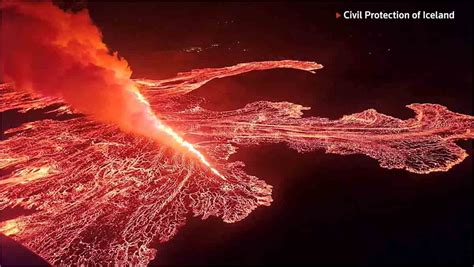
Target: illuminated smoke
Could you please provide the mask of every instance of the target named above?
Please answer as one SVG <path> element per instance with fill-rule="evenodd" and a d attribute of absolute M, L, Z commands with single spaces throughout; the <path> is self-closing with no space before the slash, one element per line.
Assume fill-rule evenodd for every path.
<path fill-rule="evenodd" d="M 131 71 L 126 61 L 115 53 L 111 54 L 108 48 L 102 41 L 101 31 L 92 23 L 87 10 L 73 13 L 63 11 L 49 2 L 25 3 L 7 2 L 2 5 L 2 36 L 1 40 L 2 54 L 1 61 L 4 79 L 9 82 L 14 82 L 17 88 L 34 92 L 47 96 L 61 98 L 79 112 L 91 115 L 100 121 L 117 124 L 122 130 L 150 137 L 186 150 L 195 156 L 215 174 L 225 179 L 192 144 L 186 141 L 170 128 L 157 118 L 147 102 L 131 79 Z"/>
<path fill-rule="evenodd" d="M 132 115 L 143 110 L 143 105 L 136 98 L 133 93 L 136 89 L 130 78 L 131 72 L 126 61 L 115 54 L 110 54 L 108 49 L 102 41 L 101 32 L 92 24 L 87 10 L 80 11 L 76 14 L 65 12 L 48 2 L 27 3 L 7 2 L 2 7 L 2 59 L 3 73 L 5 80 L 14 82 L 17 88 L 36 92 L 46 96 L 53 96 L 61 98 L 81 112 L 93 115 L 102 120 L 118 123 L 123 127 L 131 130 L 130 120 Z"/>

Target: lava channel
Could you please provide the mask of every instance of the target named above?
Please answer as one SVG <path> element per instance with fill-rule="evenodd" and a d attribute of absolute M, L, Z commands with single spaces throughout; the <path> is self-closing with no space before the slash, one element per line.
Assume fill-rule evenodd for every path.
<path fill-rule="evenodd" d="M 6 174 L 0 178 L 0 210 L 17 206 L 37 211 L 0 223 L 0 231 L 26 246 L 54 265 L 109 264 L 120 265 L 145 265 L 155 258 L 156 252 L 150 245 L 157 240 L 163 243 L 171 239 L 186 222 L 189 213 L 204 219 L 210 216 L 220 217 L 224 222 L 231 223 L 244 219 L 256 207 L 270 205 L 272 187 L 256 177 L 243 172 L 243 162 L 230 162 L 229 157 L 238 147 L 271 143 L 286 143 L 291 148 L 303 153 L 319 149 L 338 154 L 363 154 L 377 160 L 382 168 L 399 169 L 424 174 L 448 170 L 463 160 L 468 154 L 454 142 L 473 138 L 474 117 L 449 111 L 446 107 L 434 104 L 413 104 L 406 106 L 414 111 L 414 118 L 403 120 L 382 114 L 372 109 L 333 120 L 315 117 L 302 117 L 302 111 L 310 109 L 294 103 L 259 101 L 236 110 L 219 112 L 201 108 L 199 99 L 188 94 L 211 80 L 252 71 L 279 68 L 290 68 L 313 72 L 323 67 L 318 63 L 287 60 L 245 63 L 223 68 L 209 68 L 183 73 L 166 80 L 134 80 L 136 85 L 147 99 L 151 110 L 160 115 L 160 119 L 180 135 L 193 141 L 197 150 L 205 152 L 207 158 L 226 179 L 219 179 L 203 164 L 182 151 L 163 146 L 153 140 L 121 131 L 117 126 L 97 122 L 86 115 L 64 120 L 45 119 L 26 123 L 6 131 L 4 140 L 0 141 L 0 169 Z M 0 111 L 15 110 L 22 112 L 49 107 L 56 107 L 48 112 L 58 116 L 74 113 L 74 109 L 58 99 L 40 97 L 16 90 L 12 84 L 2 84 L 0 88 Z"/>

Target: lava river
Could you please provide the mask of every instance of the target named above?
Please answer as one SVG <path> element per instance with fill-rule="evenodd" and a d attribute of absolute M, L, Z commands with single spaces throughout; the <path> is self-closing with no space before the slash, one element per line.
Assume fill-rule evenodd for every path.
<path fill-rule="evenodd" d="M 261 180 L 244 172 L 242 163 L 228 160 L 238 147 L 270 143 L 284 143 L 299 152 L 318 150 L 339 154 L 364 154 L 378 161 L 383 168 L 399 169 L 422 174 L 448 170 L 468 156 L 454 141 L 473 138 L 474 117 L 449 111 L 446 107 L 434 104 L 413 104 L 406 106 L 414 111 L 414 118 L 403 120 L 381 114 L 372 109 L 333 120 L 315 117 L 302 117 L 302 111 L 310 109 L 294 103 L 259 101 L 233 111 L 213 111 L 202 108 L 200 99 L 187 94 L 212 80 L 251 71 L 278 68 L 290 68 L 313 72 L 323 67 L 315 62 L 277 61 L 244 63 L 228 67 L 193 70 L 165 80 L 135 80 L 136 84 L 160 119 L 193 144 L 225 179 L 218 177 L 193 156 L 150 139 L 126 133 L 111 125 L 99 123 L 86 116 L 73 116 L 65 120 L 46 119 L 22 124 L 18 127 L 7 130 L 0 144 L 0 168 L 4 174 L 0 179 L 0 210 L 17 206 L 36 211 L 0 223 L 0 231 L 21 243 L 54 265 L 104 264 L 125 265 L 145 265 L 155 257 L 157 251 L 150 246 L 155 241 L 165 242 L 174 236 L 190 214 L 204 218 L 215 215 L 229 224 L 243 219 L 258 206 L 270 206 L 272 187 Z M 52 115 L 75 114 L 74 110 L 59 99 L 37 97 L 15 89 L 13 84 L 2 84 L 0 88 L 0 112 L 15 109 L 21 112 L 53 106 Z"/>

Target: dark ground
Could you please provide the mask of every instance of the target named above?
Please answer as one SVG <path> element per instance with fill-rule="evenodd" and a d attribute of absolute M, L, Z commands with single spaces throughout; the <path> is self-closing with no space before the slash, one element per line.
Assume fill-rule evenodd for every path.
<path fill-rule="evenodd" d="M 88 6 L 93 19 L 103 32 L 105 42 L 129 61 L 136 78 L 143 77 L 155 79 L 169 77 L 178 72 L 196 68 L 225 66 L 247 61 L 286 59 L 313 60 L 326 66 L 315 75 L 292 70 L 277 70 L 250 73 L 211 82 L 192 94 L 207 97 L 206 108 L 219 110 L 235 109 L 255 100 L 289 101 L 313 107 L 306 115 L 335 118 L 370 108 L 386 114 L 402 118 L 412 117 L 413 113 L 403 106 L 416 102 L 441 104 L 456 112 L 472 115 L 472 4 L 332 4 L 302 3 L 255 4 L 249 3 L 177 4 L 89 2 Z M 424 264 L 445 263 L 472 265 L 472 156 L 445 173 L 418 175 L 399 170 L 381 169 L 376 161 L 361 155 L 344 156 L 325 154 L 321 151 L 301 155 L 282 145 L 266 145 L 242 149 L 231 159 L 246 161 L 248 173 L 258 176 L 273 186 L 273 205 L 256 209 L 242 222 L 227 225 L 215 217 L 204 221 L 193 217 L 170 242 L 159 245 L 158 259 L 150 264 L 285 264 L 361 264 L 406 263 Z M 335 12 L 345 10 L 456 11 L 456 19 L 452 21 L 355 21 L 335 19 Z M 472 140 L 458 143 L 472 155 Z M 29 120 L 15 115 L 3 114 L 3 120 Z M 29 257 L 21 257 L 27 264 Z"/>

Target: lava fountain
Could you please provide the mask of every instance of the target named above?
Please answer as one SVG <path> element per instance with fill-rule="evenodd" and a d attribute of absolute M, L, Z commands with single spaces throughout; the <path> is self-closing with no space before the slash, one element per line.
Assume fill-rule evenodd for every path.
<path fill-rule="evenodd" d="M 170 144 L 176 144 L 195 156 L 216 175 L 225 179 L 194 146 L 185 140 L 158 118 L 136 86 L 130 78 L 131 72 L 127 62 L 116 53 L 112 54 L 103 42 L 101 33 L 91 20 L 87 10 L 74 13 L 63 11 L 49 2 L 24 3 L 20 2 L 5 2 L 2 6 L 2 60 L 2 73 L 6 80 L 15 83 L 18 88 L 43 95 L 61 98 L 78 111 L 92 116 L 99 121 L 116 124 L 123 130 L 142 135 Z"/>
<path fill-rule="evenodd" d="M 36 211 L 0 223 L 0 231 L 21 243 L 54 265 L 145 265 L 155 257 L 157 250 L 150 247 L 153 242 L 166 242 L 174 236 L 190 214 L 206 219 L 210 216 L 221 217 L 225 223 L 233 223 L 243 219 L 257 207 L 270 205 L 272 187 L 256 177 L 245 173 L 242 162 L 228 161 L 238 147 L 270 143 L 286 143 L 290 148 L 302 153 L 319 149 L 329 153 L 366 155 L 378 161 L 383 168 L 400 169 L 423 174 L 448 170 L 465 159 L 467 153 L 454 142 L 473 138 L 474 117 L 449 111 L 446 107 L 434 104 L 412 104 L 408 106 L 416 115 L 412 118 L 403 120 L 382 114 L 372 109 L 333 120 L 315 117 L 302 117 L 303 111 L 310 108 L 287 102 L 259 101 L 231 111 L 211 111 L 200 106 L 200 100 L 187 94 L 212 80 L 248 72 L 280 68 L 289 68 L 312 72 L 322 68 L 318 63 L 288 60 L 244 63 L 222 68 L 209 68 L 180 73 L 176 77 L 163 80 L 131 80 L 129 68 L 124 60 L 109 54 L 86 12 L 75 14 L 66 13 L 44 3 L 45 14 L 28 6 L 8 3 L 1 6 L 6 12 L 7 26 L 18 31 L 15 42 L 2 40 L 2 47 L 9 47 L 2 60 L 7 78 L 15 83 L 0 84 L 0 112 L 15 109 L 22 112 L 50 107 L 51 118 L 30 122 L 5 131 L 5 137 L 0 143 L 0 210 L 17 206 Z M 22 28 L 32 22 L 38 25 L 38 33 L 28 37 Z M 62 114 L 87 114 L 64 120 Z M 43 63 L 46 57 L 57 64 L 52 65 Z M 32 37 L 38 47 L 31 47 Z M 72 36 L 63 36 L 62 32 L 70 32 Z M 55 72 L 56 78 L 46 77 Z"/>

